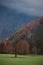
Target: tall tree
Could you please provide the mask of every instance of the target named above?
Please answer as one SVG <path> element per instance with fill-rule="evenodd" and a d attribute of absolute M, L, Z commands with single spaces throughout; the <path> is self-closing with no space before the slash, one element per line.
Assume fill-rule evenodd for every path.
<path fill-rule="evenodd" d="M 17 57 L 17 54 L 24 54 L 22 55 L 28 54 L 29 50 L 29 45 L 27 41 L 25 40 L 21 40 L 16 44 L 15 49 L 15 57 Z"/>

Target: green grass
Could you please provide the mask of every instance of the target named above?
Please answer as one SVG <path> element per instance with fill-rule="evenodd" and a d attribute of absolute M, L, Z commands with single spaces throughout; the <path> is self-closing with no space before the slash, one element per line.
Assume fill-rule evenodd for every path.
<path fill-rule="evenodd" d="M 14 58 L 14 55 L 10 54 L 0 54 L 0 65 L 43 65 L 43 56 L 22 56 L 24 55 L 20 56 L 18 54 L 18 57 L 16 58 Z"/>

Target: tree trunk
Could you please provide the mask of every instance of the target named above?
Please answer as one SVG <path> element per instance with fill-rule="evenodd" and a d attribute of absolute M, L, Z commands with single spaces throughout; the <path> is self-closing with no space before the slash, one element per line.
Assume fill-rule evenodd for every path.
<path fill-rule="evenodd" d="M 15 58 L 17 58 L 17 54 L 15 52 Z"/>

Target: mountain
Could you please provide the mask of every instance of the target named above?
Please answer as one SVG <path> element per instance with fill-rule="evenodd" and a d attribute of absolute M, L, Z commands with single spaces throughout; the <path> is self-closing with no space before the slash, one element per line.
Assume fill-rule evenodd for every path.
<path fill-rule="evenodd" d="M 15 53 L 15 55 L 18 54 L 36 54 L 34 55 L 38 54 L 41 54 L 42 56 L 43 52 L 43 16 L 39 18 L 30 22 L 30 23 L 24 26 L 14 33 L 4 40 L 0 40 L 0 53 Z"/>
<path fill-rule="evenodd" d="M 16 32 L 12 35 L 9 37 L 9 40 L 13 39 L 12 40 L 17 38 L 22 38 L 23 35 L 23 40 L 25 38 L 25 34 L 30 39 L 31 38 L 33 39 L 34 37 L 36 38 L 36 37 L 43 36 L 43 16 L 33 21 L 32 21 L 30 23 L 19 29 L 17 32 Z M 37 36 L 35 37 L 35 36 Z M 33 38 L 32 37 L 33 37 Z"/>
<path fill-rule="evenodd" d="M 22 41 L 24 40 L 28 42 L 29 45 L 29 48 L 27 48 L 31 50 L 31 54 L 34 51 L 34 53 L 43 54 L 43 16 L 29 23 L 30 23 L 19 29 L 17 32 L 14 33 L 13 35 L 12 35 L 6 39 L 8 42 L 14 46 L 18 43 L 19 44 L 19 43 L 23 43 L 24 44 Z M 19 46 L 20 47 L 20 45 Z M 20 42 L 21 41 L 21 42 Z M 17 49 L 17 48 L 16 49 Z M 34 50 L 33 49 L 34 49 Z M 33 50 L 33 51 L 32 51 Z"/>
<path fill-rule="evenodd" d="M 23 26 L 25 25 L 32 20 L 39 18 L 37 16 L 33 16 L 22 13 L 20 13 L 16 10 L 11 9 L 4 6 L 0 5 L 0 40 L 3 39 L 4 39 L 10 35 L 15 32 Z"/>

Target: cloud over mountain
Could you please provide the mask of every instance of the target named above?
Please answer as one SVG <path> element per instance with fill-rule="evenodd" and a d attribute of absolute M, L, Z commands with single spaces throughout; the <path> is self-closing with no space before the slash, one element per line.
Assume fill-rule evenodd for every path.
<path fill-rule="evenodd" d="M 39 16 L 43 16 L 43 0 L 1 0 L 0 3 L 2 5 L 15 9 L 19 12 L 26 13 L 27 14 Z"/>

